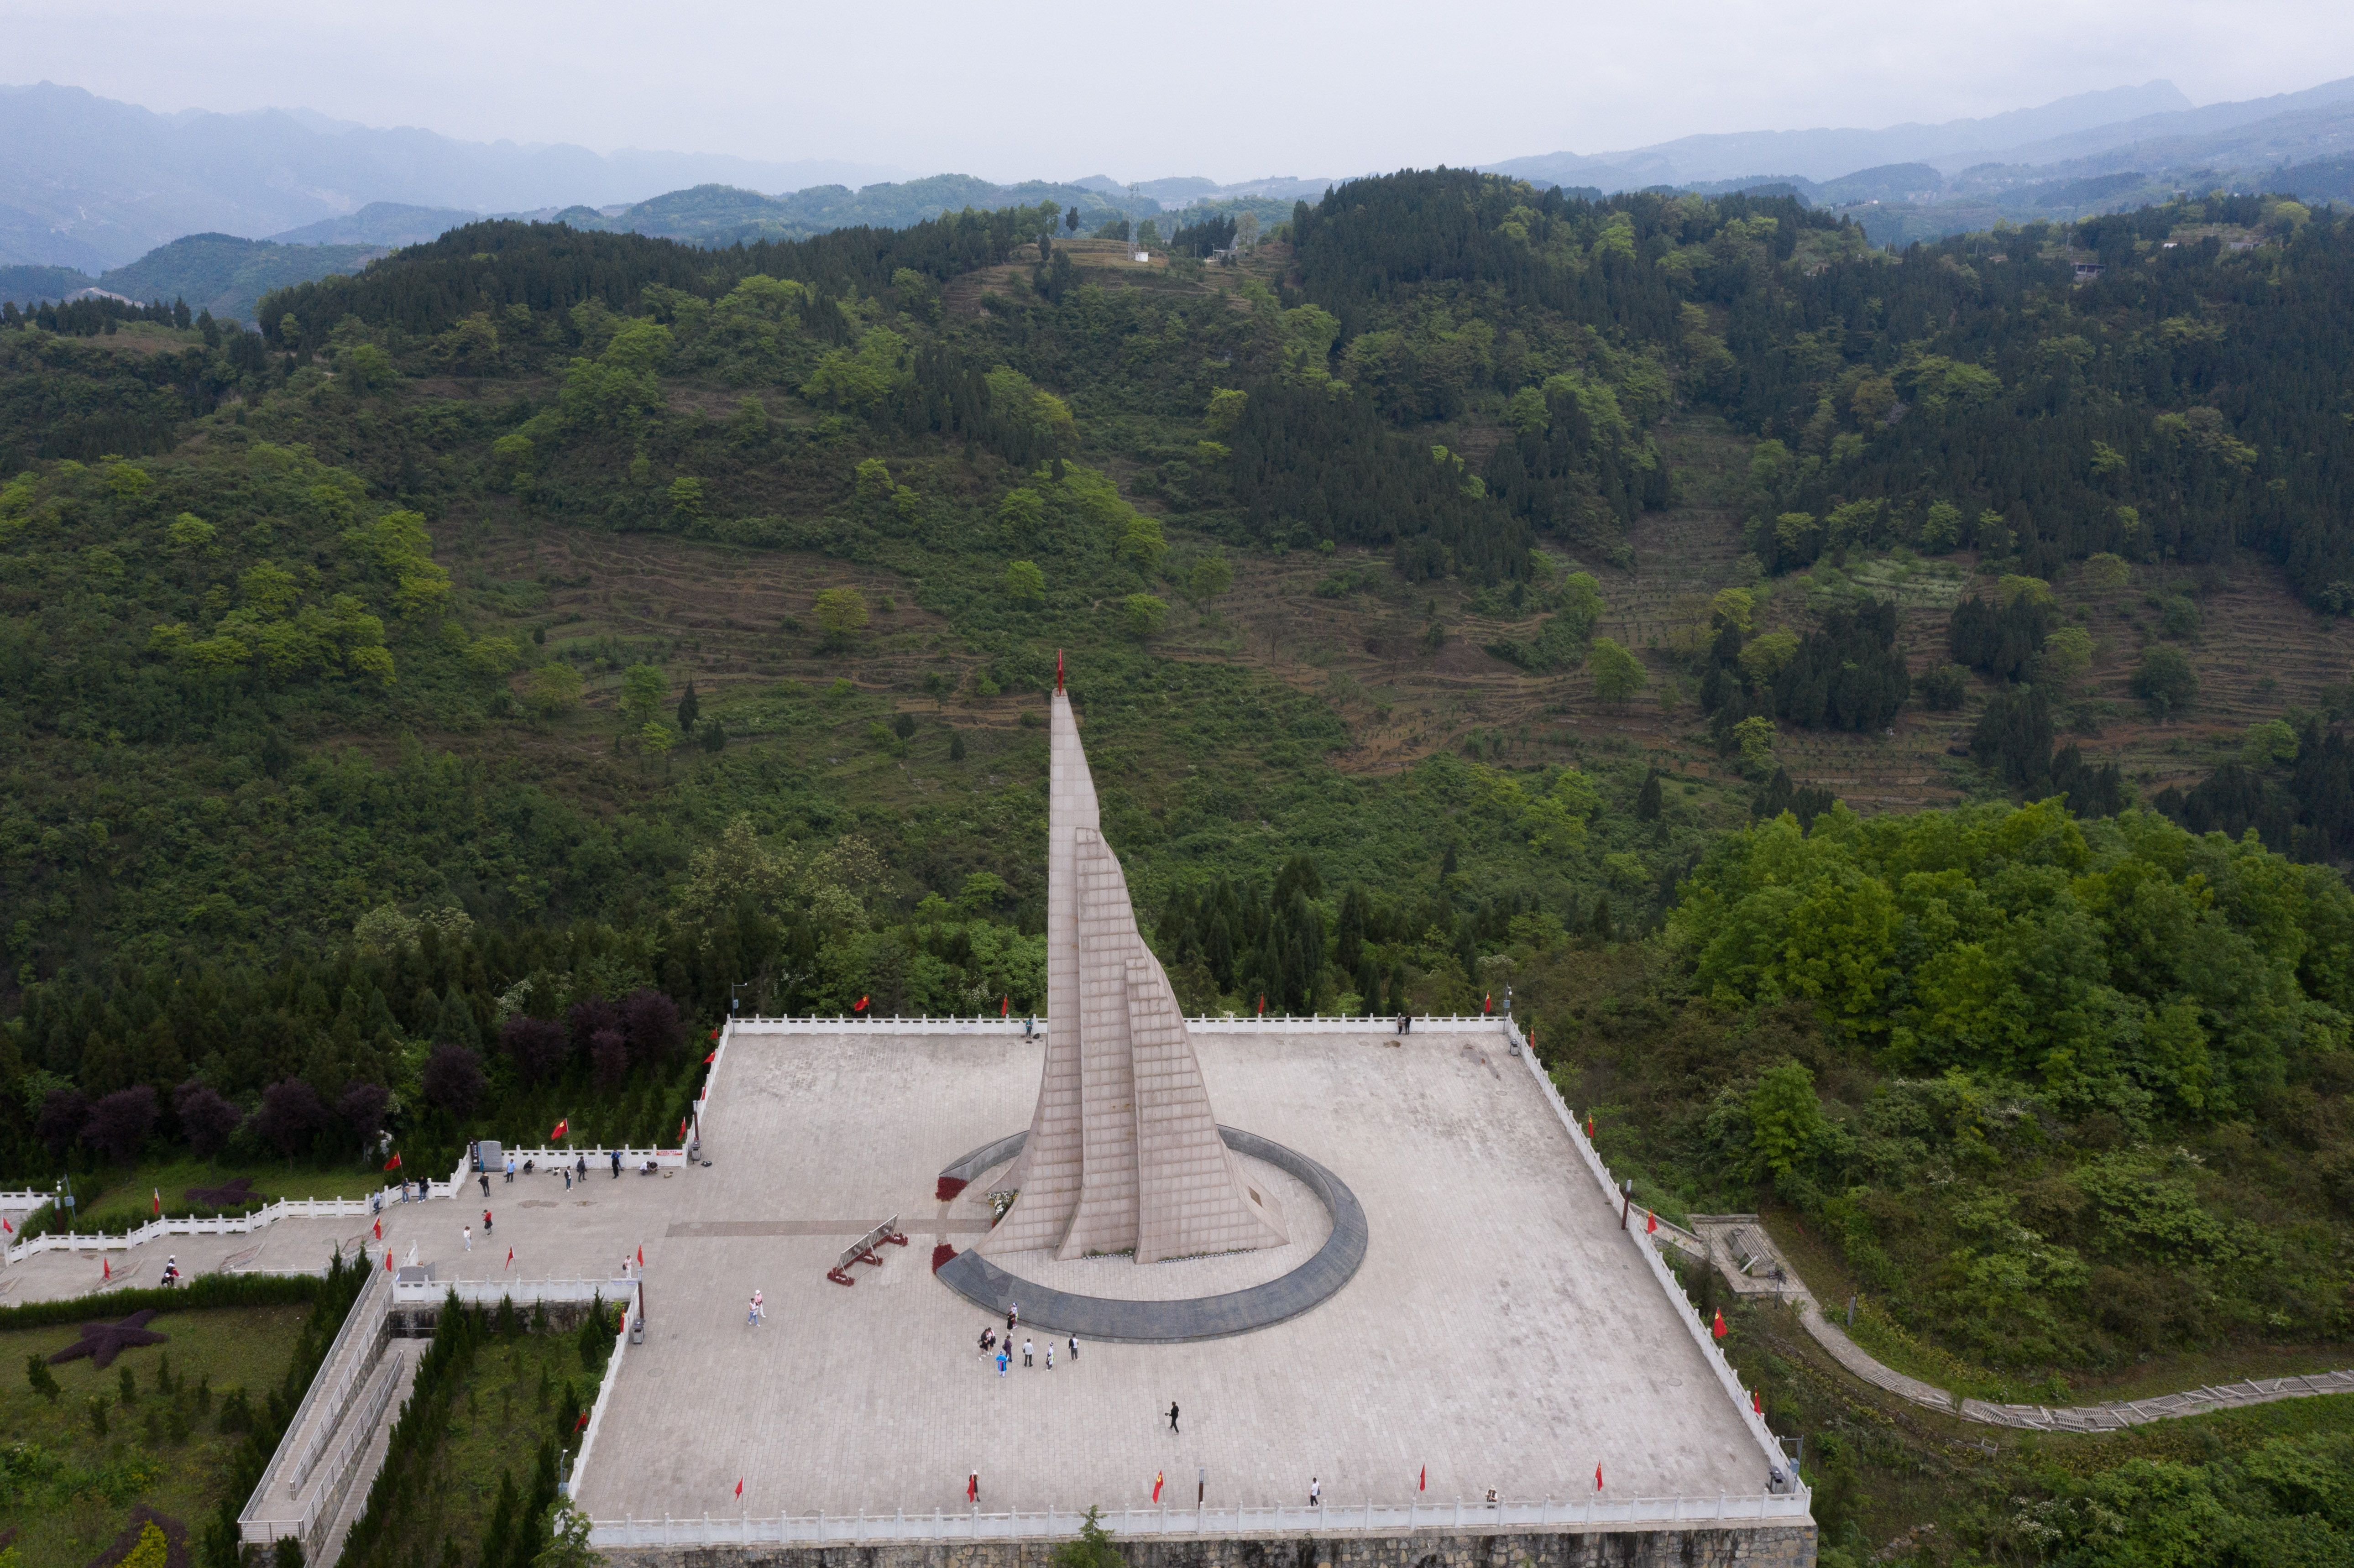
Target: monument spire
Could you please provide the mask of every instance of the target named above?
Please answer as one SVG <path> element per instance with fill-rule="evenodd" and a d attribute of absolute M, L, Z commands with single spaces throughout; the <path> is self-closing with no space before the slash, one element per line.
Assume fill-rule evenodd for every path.
<path fill-rule="evenodd" d="M 1061 1259 L 1132 1250 L 1138 1263 L 1282 1245 L 1288 1236 L 1273 1195 L 1246 1181 L 1219 1134 L 1185 1022 L 1161 966 L 1140 938 L 1120 864 L 1101 834 L 1097 803 L 1066 692 L 1058 651 L 1056 689 L 1051 699 L 1046 1059 L 1029 1138 L 1005 1184 L 1018 1192 L 1015 1202 L 977 1250 L 990 1255 L 1051 1247 Z"/>

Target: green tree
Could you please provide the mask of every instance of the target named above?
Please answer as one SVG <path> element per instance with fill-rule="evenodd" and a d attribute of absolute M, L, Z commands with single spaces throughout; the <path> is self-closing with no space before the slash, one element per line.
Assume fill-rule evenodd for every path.
<path fill-rule="evenodd" d="M 1161 633 L 1165 623 L 1168 607 L 1164 600 L 1156 596 L 1140 592 L 1129 594 L 1121 601 L 1123 623 L 1129 634 L 1140 641 Z"/>
<path fill-rule="evenodd" d="M 1007 598 L 1017 606 L 1034 608 L 1043 603 L 1046 586 L 1044 573 L 1035 563 L 1026 560 L 1018 560 L 1009 564 L 1004 574 L 1004 586 Z"/>
<path fill-rule="evenodd" d="M 27 1364 L 27 1380 L 32 1391 L 53 1404 L 61 1397 L 62 1388 L 51 1372 L 45 1358 L 36 1351 L 28 1355 Z"/>
<path fill-rule="evenodd" d="M 677 726 L 682 734 L 691 736 L 695 732 L 700 712 L 700 703 L 694 682 L 690 677 L 675 709 Z"/>
<path fill-rule="evenodd" d="M 663 759 L 665 777 L 668 773 L 667 755 L 678 743 L 681 737 L 678 732 L 657 719 L 649 719 L 638 732 L 639 744 L 644 751 Z"/>
<path fill-rule="evenodd" d="M 2064 691 L 2089 669 L 2095 651 L 2094 641 L 2089 631 L 2081 626 L 2068 625 L 2052 630 L 2046 638 L 2041 663 L 2041 674 L 2058 691 Z"/>
<path fill-rule="evenodd" d="M 830 649 L 846 647 L 854 634 L 866 627 L 870 619 L 869 608 L 862 592 L 854 587 L 840 587 L 822 590 L 815 598 L 814 611 L 823 634 L 823 641 Z"/>
<path fill-rule="evenodd" d="M 1763 1074 L 1747 1098 L 1753 1173 L 1759 1178 L 1787 1176 L 1799 1162 L 1810 1159 L 1826 1137 L 1827 1125 L 1815 1092 L 1812 1074 L 1802 1063 L 1788 1060 Z"/>
<path fill-rule="evenodd" d="M 1244 414 L 1248 399 L 1248 393 L 1243 389 L 1214 389 L 1207 405 L 1204 423 L 1207 430 L 1214 435 L 1229 432 L 1236 427 Z"/>
<path fill-rule="evenodd" d="M 1055 1548 L 1052 1555 L 1053 1568 L 1124 1568 L 1125 1560 L 1109 1534 L 1099 1522 L 1097 1508 L 1090 1505 L 1082 1522 L 1078 1537 Z"/>
<path fill-rule="evenodd" d="M 2164 722 L 2186 710 L 2196 697 L 2198 679 L 2181 651 L 2164 645 L 2153 645 L 2146 652 L 2130 683 L 2133 694 L 2146 702 L 2154 716 Z"/>
<path fill-rule="evenodd" d="M 631 728 L 644 726 L 652 720 L 667 694 L 667 684 L 661 670 L 655 665 L 642 662 L 627 667 L 623 673 L 620 690 L 620 707 Z"/>
<path fill-rule="evenodd" d="M 552 718 L 578 706 L 583 687 L 582 677 L 571 664 L 558 662 L 544 665 L 534 672 L 527 682 L 525 698 L 527 705 L 544 718 Z"/>
<path fill-rule="evenodd" d="M 1648 676 L 1640 662 L 1620 643 L 1609 638 L 1595 639 L 1587 653 L 1586 665 L 1592 679 L 1594 694 L 1598 700 L 1621 705 L 1648 683 Z"/>
<path fill-rule="evenodd" d="M 705 492 L 703 482 L 699 478 L 683 475 L 673 480 L 668 491 L 668 500 L 673 518 L 684 524 L 703 517 L 705 511 Z"/>
<path fill-rule="evenodd" d="M 1186 595 L 1204 612 L 1211 602 L 1231 589 L 1233 582 L 1233 566 L 1224 555 L 1209 554 L 1197 558 L 1188 571 L 1185 585 Z"/>

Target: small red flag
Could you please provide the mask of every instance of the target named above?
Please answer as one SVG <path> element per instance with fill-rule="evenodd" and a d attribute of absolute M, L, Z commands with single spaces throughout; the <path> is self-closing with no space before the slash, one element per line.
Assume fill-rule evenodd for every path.
<path fill-rule="evenodd" d="M 394 1270 L 393 1259 L 391 1250 L 387 1248 L 385 1255 L 384 1267 L 387 1272 L 390 1272 Z"/>
<path fill-rule="evenodd" d="M 1257 1009 L 1259 1015 L 1264 1016 L 1266 1010 L 1266 999 L 1265 994 L 1261 993 L 1258 999 Z"/>
<path fill-rule="evenodd" d="M 568 1132 L 568 1117 L 559 1120 L 550 1134 L 550 1142 L 560 1140 L 567 1137 Z"/>
<path fill-rule="evenodd" d="M 1753 1411 L 1762 1415 L 1762 1391 L 1753 1389 Z"/>
<path fill-rule="evenodd" d="M 735 1489 L 735 1495 L 740 1499 L 744 1490 L 744 1480 L 740 1477 Z"/>
<path fill-rule="evenodd" d="M 709 1038 L 716 1043 L 719 1038 L 719 1030 L 716 1028 L 710 1032 Z"/>
<path fill-rule="evenodd" d="M 590 1417 L 590 1413 L 584 1411 L 579 1415 L 576 1424 L 576 1431 L 586 1426 Z"/>
<path fill-rule="evenodd" d="M 973 1472 L 969 1475 L 967 1493 L 969 1499 L 977 1501 L 977 1472 Z"/>
<path fill-rule="evenodd" d="M 641 1245 L 637 1249 L 636 1255 L 636 1264 L 642 1269 L 644 1266 L 642 1247 Z"/>
<path fill-rule="evenodd" d="M 154 1214 L 160 1216 L 161 1209 L 160 1188 L 152 1189 Z"/>
<path fill-rule="evenodd" d="M 5 1231 L 9 1234 L 13 1234 L 13 1224 L 6 1221 L 4 1217 L 0 1217 L 0 1231 Z"/>
<path fill-rule="evenodd" d="M 1712 1331 L 1713 1337 L 1720 1340 L 1726 1336 L 1727 1330 L 1720 1308 L 1715 1313 Z"/>
<path fill-rule="evenodd" d="M 1001 1006 L 1001 1018 L 1008 1016 L 1010 1006 L 1010 996 L 1002 996 Z"/>
<path fill-rule="evenodd" d="M 503 1268 L 511 1266 L 514 1260 L 514 1254 L 511 1246 L 508 1252 Z"/>
<path fill-rule="evenodd" d="M 1593 1114 L 1589 1112 L 1586 1128 L 1586 1134 L 1590 1141 L 1595 1135 L 1595 1123 Z"/>
<path fill-rule="evenodd" d="M 1422 1467 L 1419 1475 L 1417 1490 L 1426 1489 L 1426 1465 Z"/>
<path fill-rule="evenodd" d="M 1161 1499 L 1161 1491 L 1164 1482 L 1164 1478 L 1162 1473 L 1157 1472 L 1153 1488 L 1152 1499 L 1157 1504 Z"/>
<path fill-rule="evenodd" d="M 684 1139 L 688 1124 L 688 1118 L 683 1116 L 678 1131 L 678 1139 L 683 1142 Z"/>
<path fill-rule="evenodd" d="M 1596 1473 L 1596 1488 L 1598 1492 L 1604 1488 L 1602 1465 L 1597 1463 Z"/>
<path fill-rule="evenodd" d="M 1492 1012 L 1492 993 L 1488 993 L 1483 998 L 1483 1013 Z"/>
<path fill-rule="evenodd" d="M 1656 1213 L 1648 1213 L 1646 1234 L 1656 1234 L 1658 1227 Z"/>
<path fill-rule="evenodd" d="M 399 1168 L 402 1162 L 400 1155 L 396 1151 L 382 1168 L 386 1171 L 392 1171 Z"/>
<path fill-rule="evenodd" d="M 375 1239 L 382 1240 L 382 1233 L 381 1219 L 375 1221 L 374 1229 Z"/>
<path fill-rule="evenodd" d="M 1060 693 L 1064 688 L 1064 676 L 1065 673 L 1063 650 L 1057 649 L 1056 673 L 1056 690 Z"/>
<path fill-rule="evenodd" d="M 705 1055 L 705 1065 L 710 1065 L 716 1061 L 716 1050 L 712 1053 Z"/>
<path fill-rule="evenodd" d="M 111 1280 L 111 1260 L 102 1258 L 102 1279 Z"/>
<path fill-rule="evenodd" d="M 854 1006 L 854 1012 L 862 1012 L 867 1009 L 870 998 L 863 995 Z"/>

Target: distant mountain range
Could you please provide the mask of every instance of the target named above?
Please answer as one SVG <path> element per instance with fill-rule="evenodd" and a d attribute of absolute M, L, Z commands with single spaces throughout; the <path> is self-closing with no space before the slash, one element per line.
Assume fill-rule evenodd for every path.
<path fill-rule="evenodd" d="M 370 258 L 491 215 L 560 220 L 582 228 L 637 231 L 705 245 L 809 235 L 855 224 L 903 227 L 950 209 L 1052 202 L 1078 209 L 1086 226 L 1204 203 L 1256 211 L 1268 224 L 1339 180 L 1284 175 L 1223 185 L 1199 175 L 1123 183 L 1105 175 L 1003 185 L 954 173 L 901 181 L 891 169 L 827 161 L 763 162 L 726 155 L 465 143 L 418 129 L 376 130 L 297 110 L 162 114 L 45 82 L 0 90 L 0 298 L 49 300 L 94 287 L 138 299 L 175 297 L 243 320 L 268 289 L 363 266 Z M 1479 167 L 1539 184 L 1604 192 L 1639 188 L 1774 190 L 1853 211 L 1876 243 L 1902 243 L 2010 219 L 2071 218 L 2137 205 L 2186 188 L 2260 186 L 2317 200 L 2354 201 L 2354 77 L 2276 97 L 2195 107 L 2166 80 L 2076 95 L 2035 108 L 1944 123 L 1698 135 L 1619 152 L 1514 157 Z"/>

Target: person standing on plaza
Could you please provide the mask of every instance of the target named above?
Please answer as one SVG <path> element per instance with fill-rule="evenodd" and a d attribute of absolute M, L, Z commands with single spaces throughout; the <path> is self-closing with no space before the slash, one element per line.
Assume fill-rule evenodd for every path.
<path fill-rule="evenodd" d="M 1002 1380 L 1006 1374 L 1009 1360 L 1006 1346 L 1001 1345 L 996 1356 L 997 1372 Z"/>
<path fill-rule="evenodd" d="M 1075 1333 L 1068 1337 L 1068 1349 L 1069 1358 L 1075 1362 L 1079 1353 L 1079 1350 Z"/>
<path fill-rule="evenodd" d="M 491 1210 L 486 1208 L 483 1213 L 486 1238 L 493 1233 L 493 1214 Z"/>
<path fill-rule="evenodd" d="M 1320 1481 L 1317 1477 L 1311 1477 L 1311 1483 L 1309 1492 L 1309 1499 L 1308 1506 L 1311 1509 L 1319 1508 L 1320 1501 Z"/>
<path fill-rule="evenodd" d="M 516 1166 L 514 1157 L 510 1153 L 506 1158 L 504 1179 L 506 1182 L 510 1184 L 514 1181 L 516 1171 Z"/>
<path fill-rule="evenodd" d="M 1023 1348 L 1023 1365 L 1026 1368 L 1034 1367 L 1033 1353 L 1033 1341 L 1025 1338 Z"/>
<path fill-rule="evenodd" d="M 483 1197 L 488 1198 L 488 1171 L 481 1172 L 479 1179 Z"/>
<path fill-rule="evenodd" d="M 748 1314 L 748 1325 L 758 1328 L 764 1316 L 764 1304 L 761 1291 L 756 1288 L 750 1298 Z"/>
<path fill-rule="evenodd" d="M 1045 1351 L 1045 1362 L 1046 1370 L 1053 1370 L 1055 1364 L 1054 1360 L 1054 1347 L 1050 1340 Z"/>
<path fill-rule="evenodd" d="M 461 1234 L 465 1251 L 471 1253 L 471 1226 L 461 1226 Z"/>
<path fill-rule="evenodd" d="M 1179 1422 L 1180 1408 L 1173 1399 L 1168 1413 L 1171 1432 L 1175 1435 L 1180 1432 Z"/>

